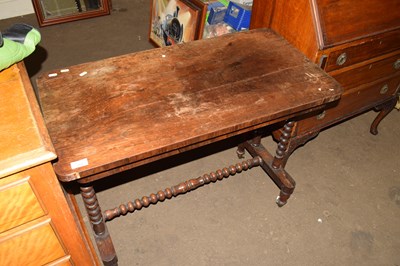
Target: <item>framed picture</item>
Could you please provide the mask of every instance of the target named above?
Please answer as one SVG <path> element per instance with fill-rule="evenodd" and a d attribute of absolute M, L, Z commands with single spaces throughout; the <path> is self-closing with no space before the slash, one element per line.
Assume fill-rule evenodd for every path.
<path fill-rule="evenodd" d="M 184 43 L 202 38 L 204 28 L 205 18 L 207 10 L 207 5 L 201 0 L 151 0 L 151 9 L 149 37 L 149 40 L 159 47 L 168 46 L 180 43 Z"/>

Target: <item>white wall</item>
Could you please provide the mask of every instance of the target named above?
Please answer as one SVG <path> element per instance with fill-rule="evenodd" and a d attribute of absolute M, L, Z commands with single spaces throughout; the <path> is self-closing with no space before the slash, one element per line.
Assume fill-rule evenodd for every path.
<path fill-rule="evenodd" d="M 34 13 L 33 5 L 31 1 L 32 0 L 0 0 L 0 19 L 4 19 L 23 15 Z"/>

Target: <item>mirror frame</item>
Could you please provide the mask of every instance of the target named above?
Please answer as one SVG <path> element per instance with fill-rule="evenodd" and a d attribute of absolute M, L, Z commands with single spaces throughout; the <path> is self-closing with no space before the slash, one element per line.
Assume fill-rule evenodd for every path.
<path fill-rule="evenodd" d="M 33 5 L 38 22 L 40 27 L 46 26 L 78 20 L 90 18 L 99 16 L 108 15 L 110 14 L 111 6 L 111 0 L 100 0 L 102 4 L 102 8 L 98 10 L 88 11 L 80 13 L 62 16 L 51 18 L 45 18 L 43 14 L 43 10 L 39 0 L 32 0 Z"/>

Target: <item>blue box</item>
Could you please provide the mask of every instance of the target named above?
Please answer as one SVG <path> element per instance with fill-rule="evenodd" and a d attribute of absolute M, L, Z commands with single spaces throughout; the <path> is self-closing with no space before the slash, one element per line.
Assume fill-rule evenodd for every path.
<path fill-rule="evenodd" d="M 221 2 L 217 1 L 216 2 L 212 2 L 207 4 L 207 8 L 209 12 L 212 8 L 223 7 L 225 7 L 223 6 L 227 7 L 227 5 L 225 5 Z"/>
<path fill-rule="evenodd" d="M 251 13 L 252 7 L 239 4 L 234 2 L 230 2 L 224 18 L 224 22 L 226 23 L 236 30 L 239 31 L 243 29 L 248 29 L 250 25 Z"/>
<path fill-rule="evenodd" d="M 208 16 L 207 21 L 210 25 L 217 24 L 221 22 L 223 22 L 227 8 L 226 6 L 219 2 L 215 2 L 208 5 L 209 11 L 210 12 Z"/>

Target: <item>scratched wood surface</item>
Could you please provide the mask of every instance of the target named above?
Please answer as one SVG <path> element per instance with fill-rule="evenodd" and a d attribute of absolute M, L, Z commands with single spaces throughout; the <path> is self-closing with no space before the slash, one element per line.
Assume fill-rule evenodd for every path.
<path fill-rule="evenodd" d="M 150 50 L 83 64 L 44 73 L 37 81 L 44 117 L 59 159 L 54 168 L 62 181 L 70 181 L 185 147 L 192 144 L 215 138 L 263 125 L 300 112 L 340 98 L 341 88 L 336 82 L 280 37 L 268 30 L 255 30 L 169 47 Z"/>

